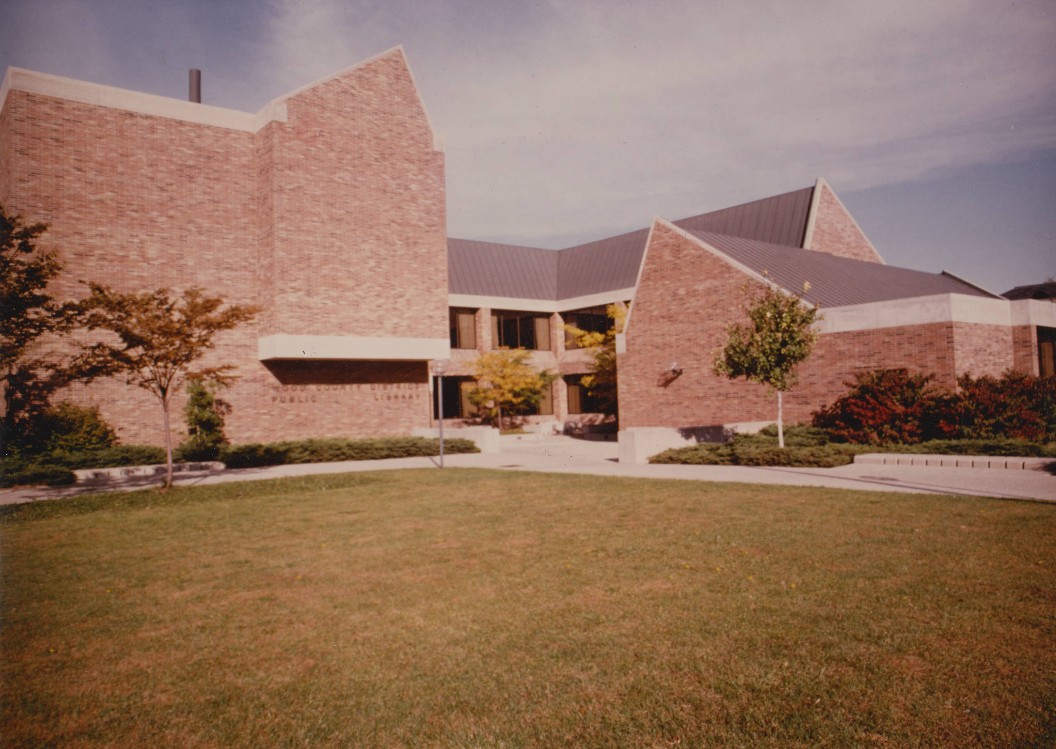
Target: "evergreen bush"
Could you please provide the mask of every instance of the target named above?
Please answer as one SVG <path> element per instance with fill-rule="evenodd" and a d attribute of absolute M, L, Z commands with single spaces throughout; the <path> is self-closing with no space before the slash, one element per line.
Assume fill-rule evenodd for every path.
<path fill-rule="evenodd" d="M 188 401 L 183 409 L 188 432 L 187 440 L 176 448 L 174 459 L 181 461 L 209 461 L 218 459 L 222 448 L 228 443 L 224 430 L 226 414 L 230 412 L 230 406 L 216 395 L 221 384 L 213 382 L 205 382 L 198 378 L 190 378 L 187 382 Z"/>

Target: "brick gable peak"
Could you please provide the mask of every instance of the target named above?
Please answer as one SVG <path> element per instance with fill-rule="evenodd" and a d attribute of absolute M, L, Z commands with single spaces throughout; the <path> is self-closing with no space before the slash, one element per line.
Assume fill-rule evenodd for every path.
<path fill-rule="evenodd" d="M 863 261 L 887 264 L 834 191 L 823 178 L 819 177 L 816 182 L 811 199 L 806 230 L 802 244 L 803 248 Z"/>
<path fill-rule="evenodd" d="M 378 74 L 382 75 L 382 68 L 389 62 L 395 62 L 400 75 L 405 75 L 413 88 L 417 101 L 429 130 L 433 134 L 434 150 L 443 151 L 442 139 L 436 132 L 405 53 L 403 45 L 398 45 L 387 50 L 282 95 L 269 103 L 268 108 L 284 105 L 291 99 L 340 79 L 371 73 L 374 68 Z"/>

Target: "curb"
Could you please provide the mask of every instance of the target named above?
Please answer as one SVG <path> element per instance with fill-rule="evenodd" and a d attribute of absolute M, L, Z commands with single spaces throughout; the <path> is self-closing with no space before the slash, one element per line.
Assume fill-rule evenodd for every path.
<path fill-rule="evenodd" d="M 151 477 L 164 475 L 166 471 L 166 464 L 114 467 L 108 468 L 78 469 L 73 471 L 77 484 L 104 484 L 136 477 Z M 217 460 L 191 463 L 177 463 L 173 465 L 173 476 L 201 473 L 211 473 L 225 470 L 225 465 Z"/>
<path fill-rule="evenodd" d="M 937 467 L 978 468 L 1016 470 L 1043 470 L 1047 465 L 1056 461 L 1051 458 L 990 456 L 890 453 L 867 453 L 854 456 L 854 464 L 914 466 Z"/>

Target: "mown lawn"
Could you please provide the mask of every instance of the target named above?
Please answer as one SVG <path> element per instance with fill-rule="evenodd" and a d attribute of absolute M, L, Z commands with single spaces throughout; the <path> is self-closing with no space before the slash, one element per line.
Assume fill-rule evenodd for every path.
<path fill-rule="evenodd" d="M 4 510 L 0 518 L 2 740 L 5 746 L 266 747 L 300 746 L 581 747 L 743 746 L 766 747 L 1053 746 L 1056 727 L 1056 506 L 977 499 L 457 470 L 327 476 L 68 500 Z"/>

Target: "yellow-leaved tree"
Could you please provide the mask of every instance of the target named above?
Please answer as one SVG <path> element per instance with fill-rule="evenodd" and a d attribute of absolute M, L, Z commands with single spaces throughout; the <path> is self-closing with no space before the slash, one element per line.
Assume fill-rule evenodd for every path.
<path fill-rule="evenodd" d="M 503 425 L 503 417 L 522 412 L 538 405 L 543 391 L 556 378 L 552 373 L 536 370 L 530 361 L 531 352 L 521 349 L 509 349 L 505 347 L 481 354 L 474 362 L 473 369 L 476 384 L 468 393 L 469 400 L 491 421 L 501 429 Z"/>
<path fill-rule="evenodd" d="M 594 400 L 599 410 L 604 414 L 615 416 L 618 412 L 617 381 L 617 358 L 615 346 L 616 335 L 622 332 L 627 313 L 627 307 L 621 303 L 607 305 L 606 312 L 613 323 L 606 332 L 586 331 L 569 324 L 565 324 L 566 331 L 573 336 L 577 348 L 589 350 L 593 363 L 592 371 L 581 378 L 580 382 Z"/>

